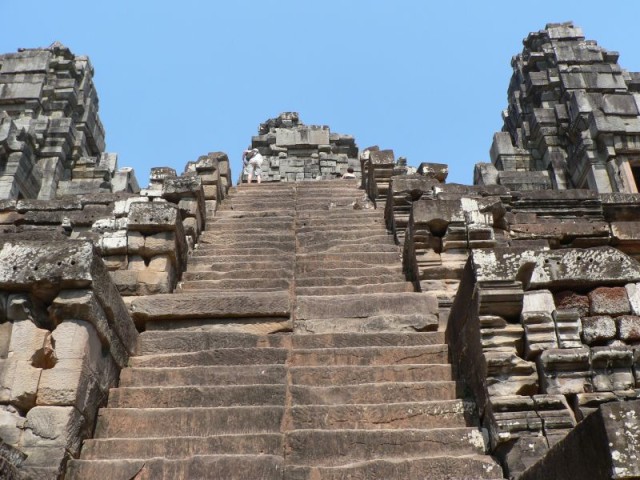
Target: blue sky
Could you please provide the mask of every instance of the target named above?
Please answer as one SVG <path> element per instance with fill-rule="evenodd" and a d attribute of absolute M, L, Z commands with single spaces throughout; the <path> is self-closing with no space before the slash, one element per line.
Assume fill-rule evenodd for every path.
<path fill-rule="evenodd" d="M 304 124 L 328 124 L 333 131 L 354 135 L 360 148 L 375 144 L 394 149 L 396 156 L 406 156 L 412 166 L 424 161 L 450 164 L 449 182 L 471 183 L 474 163 L 487 160 L 493 132 L 501 128 L 501 111 L 506 107 L 506 91 L 511 73 L 510 58 L 522 49 L 522 38 L 550 22 L 573 21 L 583 28 L 586 36 L 608 49 L 621 52 L 620 64 L 630 71 L 640 71 L 639 1 L 604 2 L 588 0 L 457 2 L 356 0 L 164 1 L 139 0 L 99 2 L 68 0 L 0 0 L 3 19 L 0 34 L 0 52 L 7 53 L 22 47 L 47 46 L 56 40 L 92 59 L 100 101 L 100 114 L 107 133 L 107 151 L 119 153 L 119 166 L 134 166 L 140 184 L 146 187 L 151 166 L 171 166 L 182 172 L 186 162 L 210 151 L 226 151 L 231 158 L 234 179 L 238 176 L 241 153 L 257 130 L 259 123 L 284 111 L 298 111 Z"/>

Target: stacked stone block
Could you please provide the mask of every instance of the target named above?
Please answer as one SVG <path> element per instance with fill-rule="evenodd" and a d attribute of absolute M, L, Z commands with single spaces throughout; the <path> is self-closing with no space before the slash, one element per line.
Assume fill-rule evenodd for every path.
<path fill-rule="evenodd" d="M 640 391 L 637 372 L 638 316 L 632 305 L 636 297 L 640 266 L 635 260 L 610 247 L 552 250 L 512 248 L 472 251 L 449 321 L 447 334 L 454 349 L 464 352 L 458 363 L 459 371 L 472 387 L 485 423 L 491 433 L 492 451 L 502 462 L 508 475 L 517 476 L 537 462 L 579 422 L 604 403 L 637 398 Z M 464 292 L 472 292 L 471 302 Z"/>
<path fill-rule="evenodd" d="M 358 149 L 352 136 L 331 132 L 328 126 L 306 125 L 300 122 L 298 114 L 294 112 L 285 112 L 275 118 L 271 119 L 260 125 L 259 135 L 252 137 L 251 148 L 257 148 L 263 156 L 262 175 L 264 181 L 303 181 L 338 178 L 347 172 L 348 167 L 353 168 L 356 176 L 360 178 L 360 163 L 358 159 Z M 242 173 L 239 183 L 246 180 L 246 174 Z"/>
<path fill-rule="evenodd" d="M 104 129 L 98 115 L 98 100 L 93 80 L 93 68 L 87 57 L 73 55 L 69 49 L 57 42 L 47 48 L 27 49 L 0 56 L 0 160 L 2 175 L 0 182 L 0 198 L 14 199 L 23 198 L 53 199 L 60 196 L 98 192 L 136 192 L 139 188 L 132 169 L 117 169 L 117 155 L 105 153 Z"/>
<path fill-rule="evenodd" d="M 586 188 L 599 192 L 637 192 L 640 179 L 640 164 L 637 157 L 640 152 L 640 125 L 638 101 L 638 74 L 624 71 L 618 63 L 618 53 L 598 46 L 596 42 L 585 39 L 581 29 L 570 23 L 548 24 L 544 30 L 530 34 L 524 42 L 524 50 L 512 60 L 513 74 L 508 91 L 508 108 L 503 112 L 504 124 L 503 130 L 495 135 L 491 149 L 491 164 L 477 164 L 474 183 L 485 184 L 498 183 L 512 190 L 532 190 Z"/>

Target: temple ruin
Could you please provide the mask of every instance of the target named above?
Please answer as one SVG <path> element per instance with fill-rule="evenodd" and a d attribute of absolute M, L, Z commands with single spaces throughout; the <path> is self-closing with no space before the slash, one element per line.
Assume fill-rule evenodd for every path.
<path fill-rule="evenodd" d="M 248 185 L 243 171 L 234 187 L 228 155 L 213 151 L 187 163 L 182 174 L 169 167 L 153 168 L 148 187 L 141 189 L 131 168 L 118 168 L 116 155 L 106 151 L 91 63 L 59 43 L 0 56 L 0 477 L 8 479 L 287 479 L 640 479 L 640 76 L 618 66 L 618 55 L 585 38 L 578 26 L 552 23 L 525 38 L 523 51 L 514 58 L 503 129 L 494 136 L 489 162 L 475 165 L 474 185 L 447 184 L 447 165 L 426 162 L 413 169 L 388 146 L 359 149 L 354 138 L 319 125 L 304 125 L 296 112 L 286 112 L 261 124 L 249 143 L 265 157 L 263 183 Z M 348 167 L 355 171 L 356 179 L 341 178 Z"/>

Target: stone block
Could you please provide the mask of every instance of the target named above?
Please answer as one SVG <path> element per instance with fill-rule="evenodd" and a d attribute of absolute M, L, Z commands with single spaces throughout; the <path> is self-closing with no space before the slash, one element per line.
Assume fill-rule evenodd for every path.
<path fill-rule="evenodd" d="M 149 197 L 132 196 L 132 197 L 120 200 L 115 200 L 114 205 L 113 214 L 117 217 L 125 216 L 129 214 L 131 207 L 132 203 L 149 203 Z"/>
<path fill-rule="evenodd" d="M 108 256 L 103 256 L 102 258 L 104 262 L 107 269 L 111 271 L 121 269 L 126 271 L 128 264 L 128 259 L 127 255 L 110 255 Z"/>
<path fill-rule="evenodd" d="M 618 338 L 627 343 L 633 343 L 640 342 L 640 316 L 632 315 L 623 315 L 615 319 L 618 327 Z"/>
<path fill-rule="evenodd" d="M 27 51 L 3 55 L 2 67 L 0 70 L 0 74 L 6 74 L 31 73 L 38 72 L 43 73 L 47 72 L 52 55 L 51 51 L 42 50 L 37 51 Z"/>
<path fill-rule="evenodd" d="M 36 352 L 43 348 L 46 339 L 49 334 L 49 330 L 38 328 L 30 319 L 14 322 L 11 335 L 8 352 L 8 357 L 17 360 L 21 360 L 30 361 Z"/>
<path fill-rule="evenodd" d="M 13 323 L 5 320 L 0 325 L 0 359 L 7 358 L 11 339 L 12 329 Z"/>
<path fill-rule="evenodd" d="M 393 150 L 386 150 L 370 151 L 369 158 L 369 163 L 374 166 L 391 165 L 395 165 L 395 156 Z"/>
<path fill-rule="evenodd" d="M 114 305 L 115 311 L 108 312 L 98 296 L 93 292 L 88 290 L 64 290 L 54 300 L 50 308 L 52 316 L 62 322 L 56 329 L 71 320 L 82 320 L 89 323 L 96 331 L 102 343 L 109 351 L 111 355 L 121 368 L 125 365 L 129 355 L 134 352 L 138 334 L 125 306 L 120 298 L 121 305 Z M 73 335 L 79 335 L 80 330 L 76 329 Z M 72 327 L 70 326 L 63 326 L 62 331 Z M 111 274 L 127 271 L 119 270 Z"/>
<path fill-rule="evenodd" d="M 530 395 L 538 392 L 538 376 L 534 363 L 526 361 L 511 352 L 490 351 L 483 353 L 487 367 L 487 389 L 490 396 Z"/>
<path fill-rule="evenodd" d="M 136 254 L 140 254 L 144 248 L 145 242 L 145 236 L 141 232 L 133 231 L 129 231 L 127 234 L 127 252 L 129 255 Z"/>
<path fill-rule="evenodd" d="M 622 391 L 630 389 L 635 386 L 635 380 L 632 369 L 633 363 L 633 349 L 626 347 L 593 347 L 591 350 L 591 362 L 593 370 L 593 382 L 594 390 L 603 392 L 616 391 Z"/>
<path fill-rule="evenodd" d="M 422 162 L 417 169 L 417 173 L 430 179 L 433 179 L 441 183 L 445 183 L 446 179 L 448 175 L 448 165 L 444 164 L 434 163 L 430 163 Z"/>
<path fill-rule="evenodd" d="M 118 270 L 116 271 L 109 272 L 112 280 L 120 294 L 125 296 L 130 295 L 137 295 L 137 281 L 138 271 L 130 270 Z M 129 265 L 131 265 L 131 261 L 129 261 Z"/>
<path fill-rule="evenodd" d="M 149 258 L 159 255 L 166 254 L 170 254 L 175 260 L 176 248 L 176 234 L 171 231 L 166 231 L 144 236 L 144 247 L 140 252 L 144 257 Z"/>
<path fill-rule="evenodd" d="M 625 287 L 600 287 L 593 290 L 588 294 L 590 302 L 590 313 L 592 316 L 603 315 L 617 316 L 631 313 L 631 308 Z"/>
<path fill-rule="evenodd" d="M 179 216 L 179 214 L 177 206 L 169 203 L 161 202 L 151 202 L 149 203 L 135 203 L 131 205 L 129 216 L 129 231 L 137 231 L 146 234 L 151 234 L 166 231 L 175 231 Z"/>
<path fill-rule="evenodd" d="M 632 313 L 635 315 L 640 315 L 640 284 L 636 283 L 632 283 L 625 285 L 625 287 L 630 304 Z"/>
<path fill-rule="evenodd" d="M 175 260 L 174 260 L 173 256 L 165 254 L 166 255 L 157 255 L 151 258 L 147 268 L 152 271 L 159 272 L 165 272 L 170 273 L 173 275 L 175 271 L 174 264 Z"/>
<path fill-rule="evenodd" d="M 596 316 L 592 317 L 582 317 L 582 337 L 585 344 L 590 345 L 603 345 L 612 340 L 616 337 L 616 323 L 612 317 L 608 316 Z"/>
<path fill-rule="evenodd" d="M 628 256 L 616 249 L 609 247 L 597 247 L 589 249 L 579 249 L 575 248 L 547 251 L 541 252 L 537 257 L 537 263 L 530 280 L 530 288 L 544 288 L 552 285 L 556 288 L 580 288 L 595 287 L 608 283 L 632 282 L 640 278 L 640 264 Z M 591 312 L 592 316 L 600 314 Z"/>
<path fill-rule="evenodd" d="M 56 446 L 65 447 L 73 454 L 77 454 L 79 450 L 82 439 L 86 437 L 90 428 L 86 423 L 83 416 L 75 407 L 55 406 L 36 406 L 27 413 L 26 420 L 24 427 L 23 446 L 28 448 L 33 447 L 52 447 Z"/>
<path fill-rule="evenodd" d="M 127 246 L 128 242 L 126 230 L 118 230 L 114 232 L 104 232 L 100 238 L 97 245 L 98 246 L 98 250 L 102 256 L 118 255 L 127 254 Z"/>
<path fill-rule="evenodd" d="M 582 346 L 581 337 L 582 326 L 580 317 L 578 311 L 573 309 L 559 309 L 554 312 L 553 316 L 555 324 L 558 341 L 558 346 L 561 348 L 577 348 Z"/>
<path fill-rule="evenodd" d="M 30 360 L 15 360 L 15 372 L 13 376 L 13 381 L 11 385 L 9 403 L 22 411 L 27 411 L 33 407 L 36 403 L 36 398 L 41 375 L 42 369 L 33 367 Z"/>
<path fill-rule="evenodd" d="M 561 291 L 554 294 L 554 298 L 555 304 L 558 309 L 576 309 L 581 317 L 588 316 L 590 311 L 590 304 L 588 296 L 579 294 L 569 290 Z"/>
<path fill-rule="evenodd" d="M 138 291 L 140 295 L 146 295 L 167 294 L 172 292 L 175 286 L 176 279 L 173 271 L 166 272 L 162 271 L 154 271 L 149 269 L 138 272 L 137 278 L 138 286 Z"/>
<path fill-rule="evenodd" d="M 549 349 L 558 347 L 556 328 L 552 315 L 548 312 L 540 312 L 530 311 L 521 313 L 521 322 L 524 327 L 525 337 L 525 358 L 532 360 L 536 358 L 542 351 Z"/>
<path fill-rule="evenodd" d="M 590 350 L 586 348 L 560 349 L 550 349 L 542 352 L 537 361 L 538 369 L 541 381 L 541 388 L 544 393 L 565 395 L 570 394 L 591 391 L 592 385 L 590 363 Z"/>
<path fill-rule="evenodd" d="M 550 291 L 546 290 L 540 290 L 536 291 L 532 291 L 524 292 L 522 311 L 525 314 L 531 312 L 542 312 L 550 314 L 554 311 L 556 307 L 554 302 L 554 298 Z"/>

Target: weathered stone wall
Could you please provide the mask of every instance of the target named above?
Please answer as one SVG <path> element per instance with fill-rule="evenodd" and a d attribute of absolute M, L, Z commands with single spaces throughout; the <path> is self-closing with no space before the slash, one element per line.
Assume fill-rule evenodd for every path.
<path fill-rule="evenodd" d="M 137 332 L 125 305 L 91 241 L 75 240 L 52 240 L 51 235 L 39 235 L 43 240 L 1 240 L 0 256 L 0 437 L 3 443 L 2 455 L 5 466 L 5 478 L 25 478 L 54 479 L 62 475 L 66 461 L 79 453 L 82 440 L 92 435 L 98 408 L 105 404 L 109 388 L 116 386 L 120 369 L 125 366 L 136 345 Z M 14 453 L 8 456 L 4 447 Z"/>
<path fill-rule="evenodd" d="M 285 182 L 335 178 L 347 173 L 347 168 L 352 167 L 356 176 L 360 178 L 360 162 L 358 158 L 358 149 L 352 136 L 331 132 L 328 126 L 306 125 L 300 122 L 298 114 L 294 112 L 286 112 L 260 125 L 259 135 L 252 137 L 251 148 L 257 148 L 264 157 L 262 168 L 264 181 L 281 181 Z M 247 180 L 244 172 L 239 183 Z"/>
<path fill-rule="evenodd" d="M 491 150 L 491 164 L 477 164 L 474 181 L 477 184 L 501 184 L 512 190 L 530 190 L 586 188 L 599 192 L 637 192 L 640 179 L 640 127 L 639 108 L 640 74 L 624 71 L 618 63 L 618 53 L 604 49 L 591 40 L 586 40 L 580 28 L 570 23 L 547 25 L 545 29 L 531 34 L 524 40 L 524 50 L 512 60 L 513 72 L 508 91 L 508 108 L 503 112 L 504 124 L 503 130 L 495 135 Z"/>
<path fill-rule="evenodd" d="M 0 199 L 50 199 L 71 194 L 85 194 L 97 192 L 137 192 L 139 188 L 132 169 L 128 168 L 117 169 L 117 155 L 104 152 L 105 145 L 104 130 L 98 114 L 98 98 L 93 82 L 93 68 L 87 57 L 73 55 L 69 49 L 57 42 L 47 48 L 23 49 L 16 53 L 0 55 L 0 181 Z"/>

